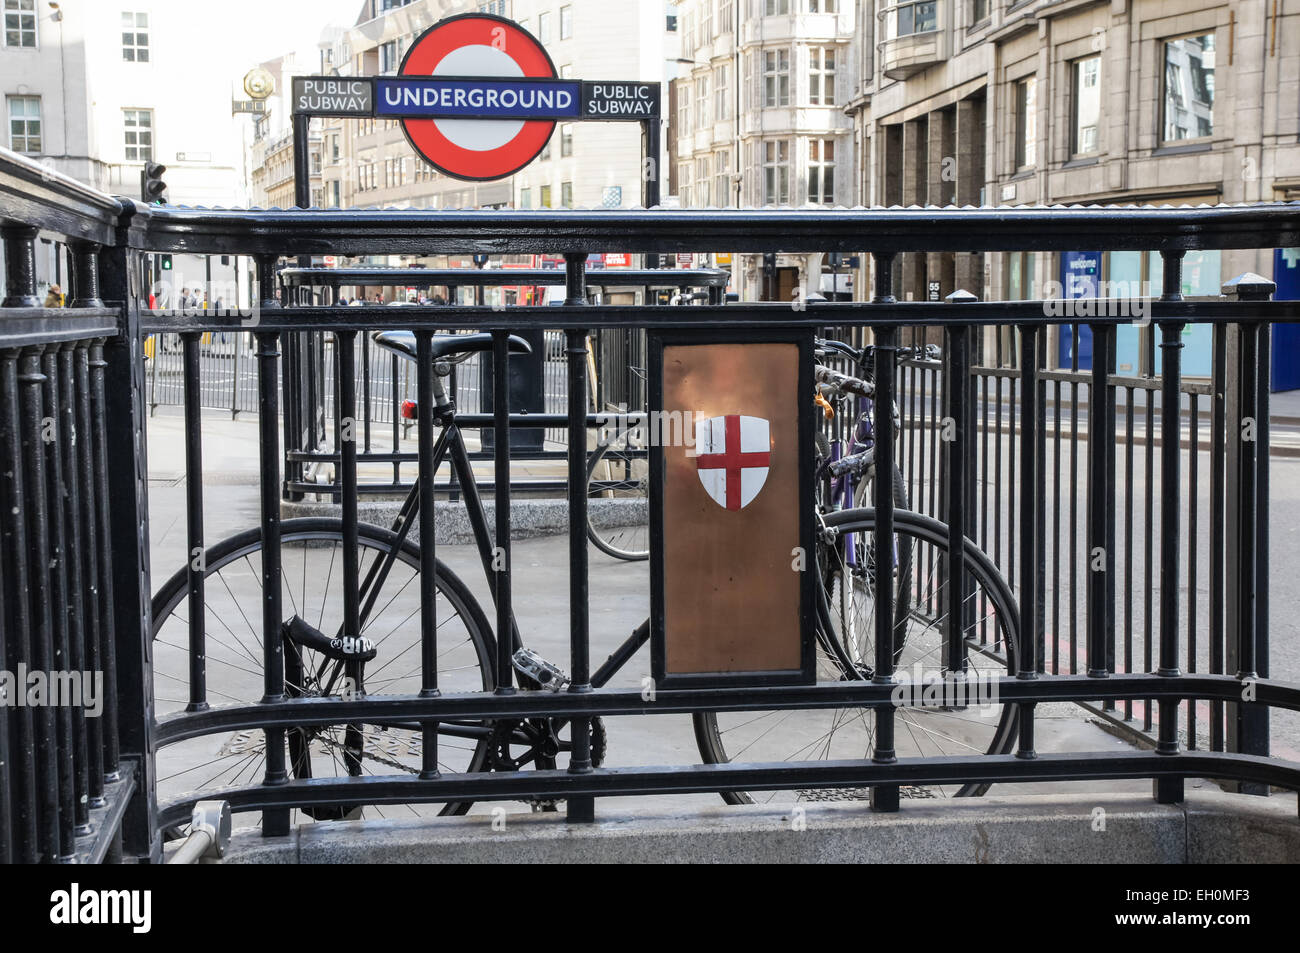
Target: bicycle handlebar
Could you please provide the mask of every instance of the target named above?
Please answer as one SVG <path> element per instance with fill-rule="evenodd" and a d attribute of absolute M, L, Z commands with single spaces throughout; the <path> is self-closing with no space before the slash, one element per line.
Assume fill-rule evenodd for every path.
<path fill-rule="evenodd" d="M 814 366 L 814 376 L 817 383 L 826 387 L 839 394 L 852 394 L 869 398 L 874 396 L 874 387 L 871 382 L 847 375 L 825 366 L 819 364 Z"/>

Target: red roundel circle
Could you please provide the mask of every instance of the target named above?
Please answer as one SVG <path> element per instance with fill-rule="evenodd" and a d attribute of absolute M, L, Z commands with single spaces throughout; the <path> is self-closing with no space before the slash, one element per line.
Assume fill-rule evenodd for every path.
<path fill-rule="evenodd" d="M 441 20 L 412 43 L 397 73 L 401 76 L 480 76 L 498 78 L 556 78 L 555 66 L 539 41 L 513 21 L 487 14 L 466 14 Z M 518 172 L 542 151 L 554 130 L 554 120 L 402 119 L 401 123 L 408 140 L 417 153 L 442 173 L 460 179 L 475 181 L 500 179 Z"/>

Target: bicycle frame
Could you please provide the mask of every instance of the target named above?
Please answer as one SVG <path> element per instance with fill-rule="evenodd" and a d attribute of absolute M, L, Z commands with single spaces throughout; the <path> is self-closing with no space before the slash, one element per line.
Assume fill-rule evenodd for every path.
<path fill-rule="evenodd" d="M 497 597 L 496 576 L 493 566 L 495 556 L 486 512 L 479 492 L 462 431 L 456 421 L 454 404 L 449 403 L 431 409 L 441 428 L 435 443 L 432 474 L 420 474 L 420 479 L 432 479 L 449 455 L 455 476 L 461 485 L 461 493 L 494 605 Z M 361 601 L 360 616 L 363 627 L 401 548 L 418 518 L 420 489 L 418 479 L 405 498 L 390 528 L 397 536 L 396 544 L 384 557 L 371 565 L 361 583 Z M 638 627 L 591 677 L 592 687 L 603 687 L 649 639 L 648 621 Z M 511 655 L 524 644 L 512 610 L 511 615 Z M 541 686 L 527 685 L 520 687 L 537 688 Z"/>

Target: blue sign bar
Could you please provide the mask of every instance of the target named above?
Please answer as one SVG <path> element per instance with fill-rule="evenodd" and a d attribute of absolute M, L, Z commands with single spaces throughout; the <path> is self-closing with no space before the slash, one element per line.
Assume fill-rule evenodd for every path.
<path fill-rule="evenodd" d="M 521 119 L 533 120 L 579 118 L 581 105 L 581 85 L 579 81 L 555 80 L 419 77 L 377 77 L 374 115 L 411 118 Z"/>

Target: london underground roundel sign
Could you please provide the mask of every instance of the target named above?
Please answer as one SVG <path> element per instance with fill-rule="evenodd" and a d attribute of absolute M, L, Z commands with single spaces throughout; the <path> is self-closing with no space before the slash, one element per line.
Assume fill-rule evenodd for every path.
<path fill-rule="evenodd" d="M 484 95 L 492 97 L 487 105 L 506 104 L 511 97 L 522 105 L 530 95 L 537 96 L 540 86 L 525 80 L 554 80 L 557 74 L 550 56 L 535 38 L 513 21 L 491 15 L 468 14 L 441 20 L 414 41 L 398 69 L 398 77 L 490 77 L 497 81 L 469 98 L 465 114 L 491 114 L 493 110 L 482 108 Z M 410 144 L 420 156 L 446 175 L 467 180 L 491 180 L 510 176 L 524 167 L 542 151 L 553 132 L 555 121 L 514 118 L 449 118 L 421 119 L 405 118 L 400 120 Z M 512 84 L 512 78 L 526 81 Z"/>

